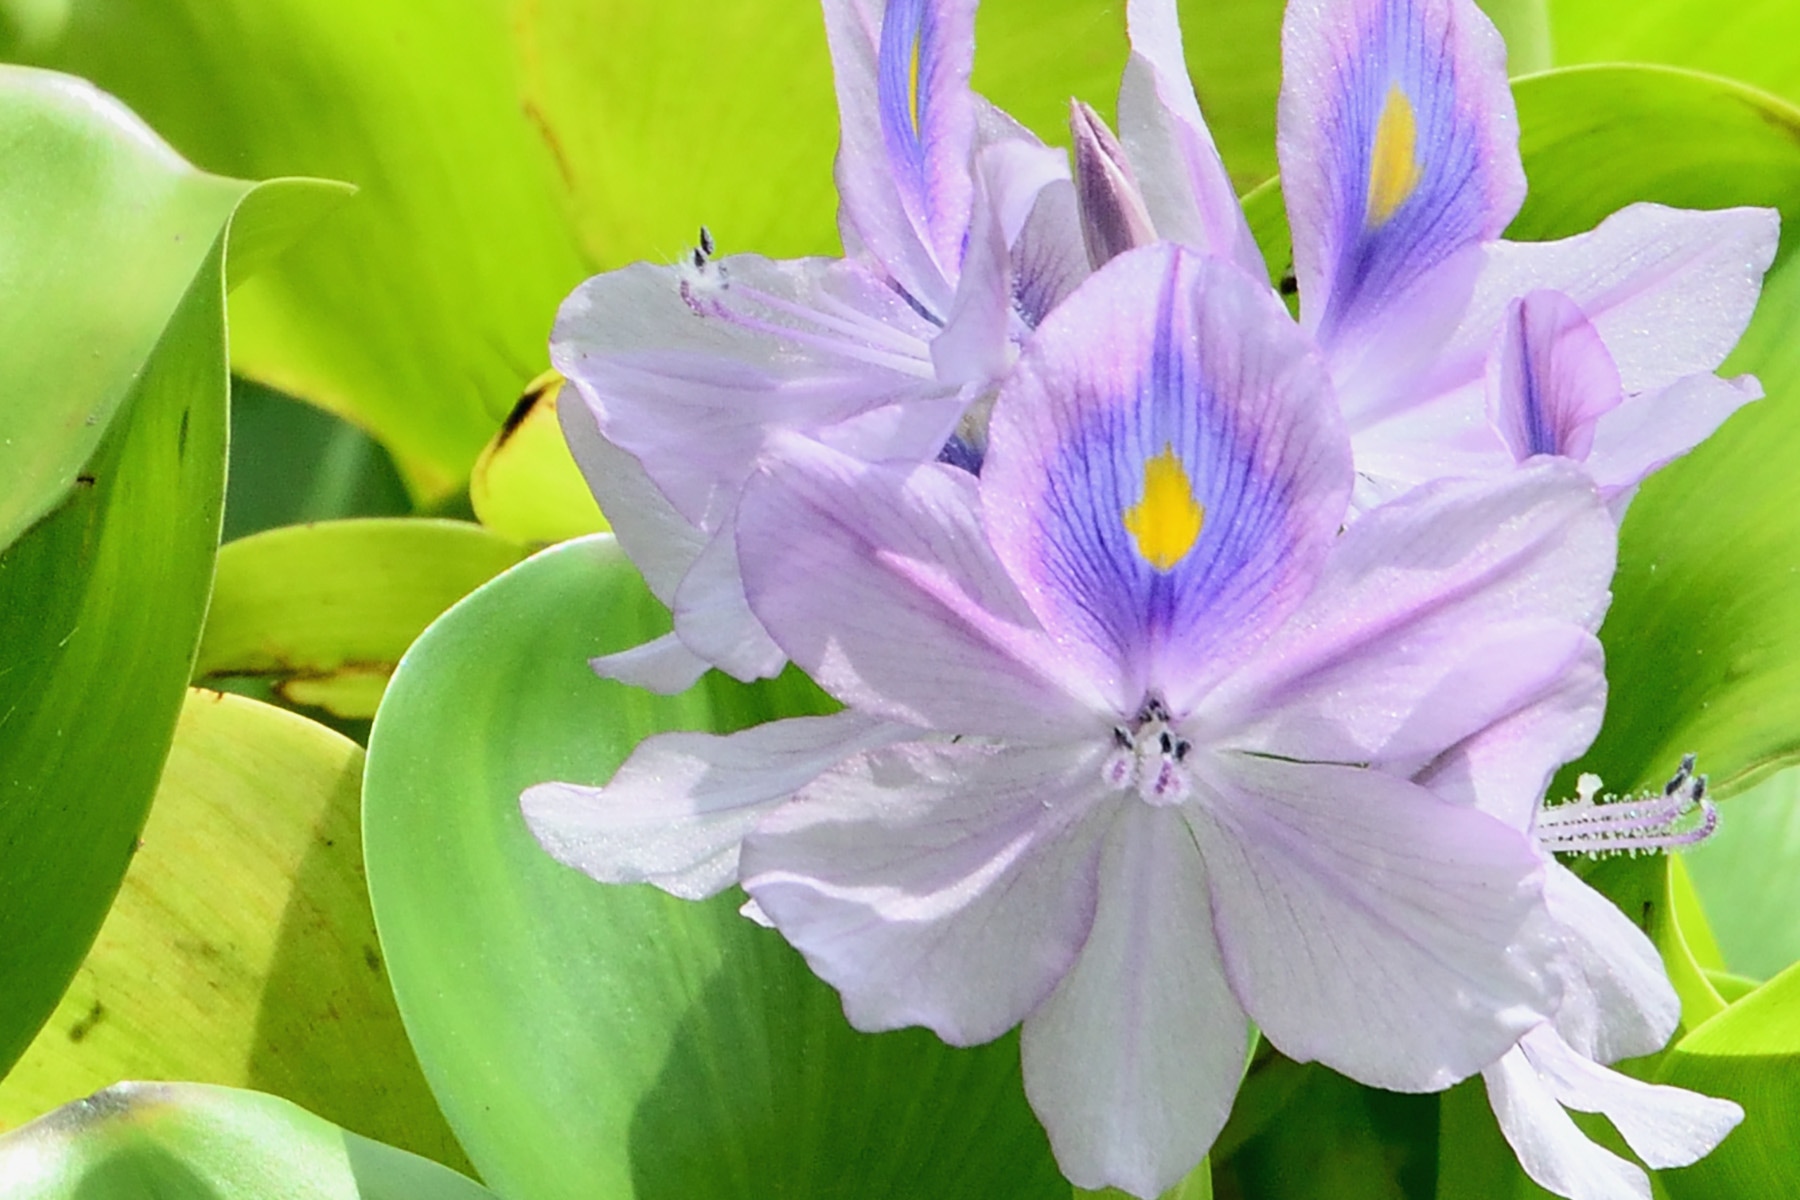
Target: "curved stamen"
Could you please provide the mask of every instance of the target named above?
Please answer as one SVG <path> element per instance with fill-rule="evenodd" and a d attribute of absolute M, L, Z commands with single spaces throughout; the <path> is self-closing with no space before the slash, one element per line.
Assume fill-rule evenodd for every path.
<path fill-rule="evenodd" d="M 1695 755 L 1685 755 L 1678 771 L 1659 794 L 1647 793 L 1635 797 L 1597 796 L 1600 780 L 1593 775 L 1582 775 L 1575 800 L 1544 806 L 1537 815 L 1535 832 L 1539 845 L 1549 852 L 1598 856 L 1620 853 L 1656 852 L 1693 845 L 1707 838 L 1717 828 L 1718 811 L 1706 793 L 1707 776 L 1695 774 Z"/>

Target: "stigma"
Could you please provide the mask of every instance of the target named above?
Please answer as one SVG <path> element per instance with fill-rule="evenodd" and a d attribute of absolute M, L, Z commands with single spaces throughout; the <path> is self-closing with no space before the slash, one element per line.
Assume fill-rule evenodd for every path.
<path fill-rule="evenodd" d="M 1154 806 L 1163 807 L 1181 803 L 1192 789 L 1184 763 L 1192 748 L 1192 744 L 1173 729 L 1171 716 L 1160 698 L 1151 695 L 1131 722 L 1115 726 L 1112 731 L 1112 748 L 1102 767 L 1103 779 L 1115 790 L 1136 792 L 1141 799 Z"/>
<path fill-rule="evenodd" d="M 1696 757 L 1690 754 L 1683 757 L 1679 769 L 1661 791 L 1623 797 L 1598 795 L 1601 784 L 1599 777 L 1586 773 L 1578 779 L 1576 799 L 1546 806 L 1539 811 L 1534 829 L 1540 847 L 1555 853 L 1601 856 L 1622 853 L 1658 852 L 1694 845 L 1706 839 L 1717 829 L 1718 811 L 1707 794 L 1707 777 L 1696 773 Z"/>

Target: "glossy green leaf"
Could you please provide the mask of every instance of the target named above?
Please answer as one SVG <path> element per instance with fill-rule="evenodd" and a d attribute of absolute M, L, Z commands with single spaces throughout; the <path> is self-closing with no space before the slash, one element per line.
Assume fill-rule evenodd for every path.
<path fill-rule="evenodd" d="M 200 1084 L 124 1083 L 74 1103 L 0 1139 L 0 1177 L 9 1200 L 492 1200 L 492 1193 L 443 1166 L 346 1131 L 282 1099 L 260 1093 Z"/>
<path fill-rule="evenodd" d="M 121 1079 L 189 1080 L 253 1087 L 283 1096 L 350 1129 L 456 1165 L 464 1163 L 406 1040 L 381 960 L 363 874 L 358 828 L 362 751 L 347 739 L 301 717 L 238 696 L 190 690 L 150 816 L 117 900 L 58 1009 L 0 1088 L 0 1127 L 17 1125 Z"/>
<path fill-rule="evenodd" d="M 1214 1181 L 1220 1194 L 1252 1200 L 1397 1200 L 1430 1194 L 1437 1148 L 1437 1098 L 1382 1092 L 1361 1086 L 1316 1064 L 1297 1065 L 1274 1056 L 1262 1068 L 1286 1077 L 1282 1085 L 1287 1094 L 1276 1115 L 1227 1156 L 1215 1156 Z"/>
<path fill-rule="evenodd" d="M 1736 1101 L 1745 1109 L 1745 1121 L 1718 1148 L 1696 1165 L 1660 1176 L 1670 1200 L 1748 1200 L 1793 1195 L 1800 1189 L 1800 1081 L 1800 965 L 1789 969 L 1684 1037 L 1663 1059 L 1659 1081 Z"/>
<path fill-rule="evenodd" d="M 678 697 L 658 697 L 594 677 L 585 659 L 667 631 L 667 617 L 605 534 L 549 549 L 485 586 L 437 622 L 406 655 L 375 723 L 365 787 L 365 846 L 377 923 L 406 1026 L 447 1116 L 482 1175 L 512 1200 L 605 1197 L 672 1198 L 899 1196 L 1068 1197 L 1021 1089 L 1015 1038 L 975 1050 L 951 1051 L 921 1029 L 864 1037 L 846 1026 L 837 998 L 775 934 L 738 916 L 739 895 L 690 904 L 646 887 L 604 887 L 549 860 L 523 826 L 518 793 L 546 778 L 603 782 L 642 736 L 670 728 L 732 729 L 780 714 L 817 711 L 825 701 L 799 676 L 748 689 L 713 676 Z"/>
<path fill-rule="evenodd" d="M 1740 975 L 1766 980 L 1800 959 L 1800 811 L 1800 771 L 1789 769 L 1723 803 L 1719 829 L 1710 840 L 1683 855 L 1720 946 L 1724 965 Z"/>
<path fill-rule="evenodd" d="M 1551 21 L 1550 0 L 1477 0 L 1481 7 L 1495 24 L 1506 43 L 1508 74 L 1515 77 L 1548 69 L 1552 64 Z"/>
<path fill-rule="evenodd" d="M 362 193 L 312 238 L 307 256 L 291 258 L 234 296 L 234 363 L 243 373 L 347 415 L 380 435 L 421 495 L 438 496 L 459 482 L 526 379 L 545 365 L 544 336 L 556 301 L 587 272 L 569 224 L 554 160 L 521 100 L 508 4 L 495 0 L 420 5 L 409 0 L 154 0 L 128 5 L 76 2 L 58 38 L 34 51 L 33 59 L 93 78 L 132 104 L 195 163 L 252 176 L 304 173 L 351 180 Z"/>
<path fill-rule="evenodd" d="M 226 393 L 224 298 L 226 204 L 209 230 L 189 232 L 207 242 L 181 299 L 136 369 L 134 383 L 68 499 L 0 554 L 0 777 L 0 1011 L 0 1067 L 10 1066 L 50 1012 L 88 947 L 124 872 L 172 735 L 204 614 L 219 531 L 225 457 Z M 41 104 L 46 120 L 22 125 L 18 154 L 41 135 L 61 146 L 70 95 L 86 95 L 90 121 L 123 125 L 144 141 L 153 137 L 112 105 L 54 76 L 0 69 L 13 96 L 13 117 Z M 335 198 L 336 189 L 299 180 L 262 185 L 230 184 L 239 197 L 270 192 L 231 223 L 231 239 L 247 238 L 265 261 L 281 230 L 297 228 L 296 215 Z M 53 348 L 72 365 L 102 354 L 85 338 L 68 337 Z M 100 225 L 117 216 L 111 208 L 89 216 Z"/>
<path fill-rule="evenodd" d="M 1210 1162 L 1204 1161 L 1195 1170 L 1174 1187 L 1163 1193 L 1157 1200 L 1214 1200 Z M 1091 1191 L 1076 1188 L 1073 1193 L 1075 1200 L 1135 1200 L 1127 1193 L 1113 1188 Z"/>
<path fill-rule="evenodd" d="M 1671 868 L 1679 869 L 1679 861 L 1659 855 L 1639 857 L 1617 857 L 1590 864 L 1582 864 L 1580 871 L 1586 882 L 1604 894 L 1649 935 L 1662 957 L 1665 967 L 1682 1004 L 1682 1027 L 1692 1030 L 1724 1009 L 1726 1004 L 1705 974 L 1707 964 L 1702 963 L 1687 940 Z"/>
<path fill-rule="evenodd" d="M 1800 102 L 1800 58 L 1792 51 L 1800 38 L 1800 9 L 1789 0 L 1735 0 L 1726 6 L 1703 0 L 1637 0 L 1625 6 L 1613 0 L 1553 0 L 1553 53 L 1557 64 L 1644 61 L 1702 70 L 1738 79 Z"/>
<path fill-rule="evenodd" d="M 568 447 L 559 423 L 558 402 L 564 381 L 554 372 L 547 372 L 531 383 L 504 425 L 478 458 L 470 482 L 470 503 L 482 524 L 501 535 L 524 543 L 547 544 L 610 529 Z"/>
<path fill-rule="evenodd" d="M 1439 1101 L 1439 1155 L 1434 1200 L 1556 1200 L 1553 1194 L 1537 1186 L 1522 1170 L 1510 1145 L 1505 1141 L 1492 1110 L 1483 1080 L 1478 1075 L 1440 1094 Z"/>
<path fill-rule="evenodd" d="M 80 80 L 27 69 L 0 69 L 0 242 L 0 293 L 30 300 L 0 308 L 0 428 L 0 550 L 71 493 L 225 223 L 246 192 L 247 184 L 202 173 L 173 154 L 125 107 Z M 303 225 L 333 198 L 305 189 L 271 197 L 263 226 Z"/>
<path fill-rule="evenodd" d="M 195 667 L 196 681 L 256 675 L 272 680 L 279 694 L 293 702 L 317 706 L 344 717 L 372 717 L 389 676 L 408 646 L 437 616 L 470 591 L 525 557 L 523 547 L 472 524 L 425 519 L 369 518 L 284 527 L 227 544 L 220 552 L 213 598 Z"/>

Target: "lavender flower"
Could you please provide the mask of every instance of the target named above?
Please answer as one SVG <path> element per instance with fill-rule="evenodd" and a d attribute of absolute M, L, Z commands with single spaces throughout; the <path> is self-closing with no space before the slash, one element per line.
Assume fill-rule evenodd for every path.
<path fill-rule="evenodd" d="M 1049 316 L 999 395 L 981 478 L 943 464 L 871 464 L 798 435 L 776 441 L 744 493 L 736 528 L 750 604 L 781 649 L 849 707 L 840 716 L 780 722 L 724 738 L 672 734 L 646 743 L 601 794 L 552 783 L 526 793 L 527 818 L 552 852 L 609 879 L 642 878 L 697 895 L 740 877 L 761 911 L 841 993 L 858 1028 L 924 1024 L 959 1045 L 989 1039 L 1023 1020 L 1026 1087 L 1072 1180 L 1155 1195 L 1199 1161 L 1231 1107 L 1253 1019 L 1278 1048 L 1380 1086 L 1429 1091 L 1483 1069 L 1554 1012 L 1557 947 L 1541 898 L 1542 858 L 1520 830 L 1368 763 L 1403 763 L 1410 773 L 1533 709 L 1518 695 L 1546 693 L 1593 636 L 1612 565 L 1613 529 L 1593 491 L 1563 464 L 1546 463 L 1493 482 L 1427 488 L 1338 534 L 1350 485 L 1349 453 L 1322 365 L 1270 292 L 1229 266 L 1162 245 L 1116 257 Z M 1580 704 L 1598 705 L 1599 680 L 1582 678 Z"/>
<path fill-rule="evenodd" d="M 778 262 L 748 253 L 719 258 L 706 230 L 689 260 L 665 268 L 642 263 L 588 280 L 561 307 L 551 341 L 551 357 L 583 401 L 563 408 L 566 435 L 621 544 L 674 614 L 674 634 L 596 663 L 601 673 L 665 691 L 685 688 L 711 663 L 744 680 L 776 673 L 784 659 L 744 605 L 733 529 L 738 491 L 772 433 L 799 431 L 861 458 L 931 460 L 943 452 L 979 456 L 980 444 L 956 437 L 965 410 L 990 395 L 1030 327 L 1069 286 L 1057 243 L 1032 225 L 1040 191 L 1067 176 L 1066 160 L 970 91 L 975 0 L 825 0 L 842 123 L 837 175 L 846 258 Z"/>
<path fill-rule="evenodd" d="M 1319 340 L 1355 447 L 1358 511 L 1438 477 L 1493 475 L 1539 454 L 1580 460 L 1619 511 L 1637 482 L 1707 437 L 1731 412 L 1762 393 L 1750 376 L 1726 381 L 1713 374 L 1746 326 L 1776 246 L 1778 218 L 1766 208 L 1698 212 L 1632 204 L 1589 233 L 1550 243 L 1510 243 L 1500 237 L 1526 193 L 1503 43 L 1473 0 L 1293 0 L 1285 17 L 1278 146 L 1292 234 L 1302 325 Z M 1083 228 L 1174 240 L 1261 269 L 1183 71 L 1174 0 L 1132 0 L 1127 10 L 1134 53 L 1119 96 L 1122 155 L 1081 153 L 1110 138 L 1095 116 L 1075 122 Z M 1147 230 L 1118 224 L 1120 211 L 1149 216 Z"/>

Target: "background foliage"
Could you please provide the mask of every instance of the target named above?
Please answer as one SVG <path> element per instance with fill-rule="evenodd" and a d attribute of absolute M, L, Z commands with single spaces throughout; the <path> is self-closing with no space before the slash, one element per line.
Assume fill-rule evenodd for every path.
<path fill-rule="evenodd" d="M 599 890 L 536 853 L 516 813 L 519 787 L 549 776 L 601 779 L 640 736 L 664 728 L 728 729 L 824 703 L 803 679 L 654 698 L 594 680 L 581 659 L 660 630 L 665 619 L 604 535 L 531 551 L 604 528 L 557 437 L 543 341 L 557 302 L 584 276 L 638 259 L 675 260 L 705 221 L 727 251 L 834 253 L 831 82 L 817 10 L 792 0 L 0 0 L 0 57 L 93 80 L 132 112 L 62 77 L 20 67 L 0 72 L 0 481 L 0 1069 L 1 1174 L 9 1196 L 486 1196 L 470 1172 L 504 1196 L 1067 1196 L 1019 1090 L 1014 1043 L 953 1052 L 919 1031 L 861 1038 L 780 939 L 737 918 L 732 899 L 689 906 L 637 889 Z M 1651 928 L 1684 998 L 1684 1035 L 1638 1073 L 1742 1100 L 1751 1119 L 1701 1166 L 1657 1177 L 1666 1196 L 1757 1200 L 1800 1190 L 1800 895 L 1795 761 L 1800 760 L 1800 232 L 1800 9 L 1783 0 L 1715 7 L 1702 0 L 1492 0 L 1512 44 L 1530 197 L 1510 236 L 1560 237 L 1631 201 L 1779 207 L 1788 230 L 1756 320 L 1728 369 L 1758 373 L 1769 395 L 1644 489 L 1626 525 L 1607 642 L 1614 698 L 1589 761 L 1617 789 L 1653 783 L 1694 750 L 1726 799 L 1724 833 L 1687 859 L 1603 863 L 1592 878 Z M 1252 1065 L 1230 1127 L 1182 1197 L 1476 1198 L 1541 1195 L 1513 1166 L 1477 1088 L 1427 1098 L 1386 1096 L 1263 1051 Z M 1125 50 L 1121 4 L 1086 0 L 986 0 L 980 12 L 977 87 L 1059 144 L 1071 94 L 1108 111 Z M 1232 173 L 1277 272 L 1287 265 L 1273 149 L 1278 0 L 1183 2 L 1189 67 Z M 192 1086 L 114 1088 L 27 1126 L 29 1119 L 121 1078 L 197 1080 Z"/>

